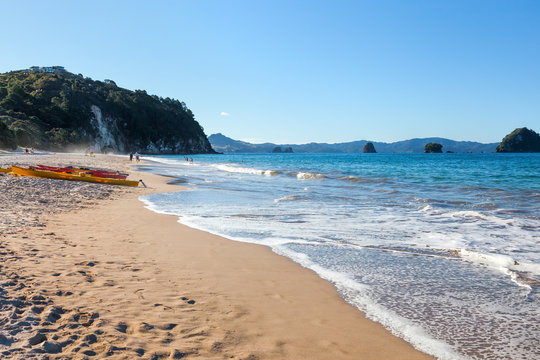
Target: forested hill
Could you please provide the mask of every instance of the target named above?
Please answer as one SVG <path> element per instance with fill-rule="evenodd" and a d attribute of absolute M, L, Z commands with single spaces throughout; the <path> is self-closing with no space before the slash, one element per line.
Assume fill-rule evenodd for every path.
<path fill-rule="evenodd" d="M 148 94 L 143 90 L 130 91 L 119 87 L 112 81 L 101 82 L 65 71 L 48 72 L 26 70 L 0 74 L 0 148 L 12 148 L 19 146 L 62 151 L 79 150 L 90 147 L 97 151 L 137 152 L 157 154 L 207 153 L 214 152 L 201 126 L 195 121 L 193 113 L 180 101 Z"/>

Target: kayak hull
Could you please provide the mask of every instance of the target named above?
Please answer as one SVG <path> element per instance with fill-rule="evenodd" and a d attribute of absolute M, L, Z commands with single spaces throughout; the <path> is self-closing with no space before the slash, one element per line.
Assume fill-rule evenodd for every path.
<path fill-rule="evenodd" d="M 118 172 L 115 172 L 103 170 L 96 170 L 80 168 L 68 167 L 57 167 L 41 165 L 36 165 L 36 170 L 42 170 L 55 172 L 74 173 L 87 173 L 92 176 L 96 177 L 107 178 L 111 178 L 124 180 L 127 178 L 127 174 L 122 174 Z"/>
<path fill-rule="evenodd" d="M 138 181 L 126 180 L 118 179 L 104 178 L 98 177 L 83 173 L 79 173 L 75 174 L 62 172 L 56 172 L 43 170 L 31 169 L 24 168 L 16 166 L 12 166 L 11 171 L 16 175 L 32 177 L 55 179 L 67 180 L 76 181 L 82 181 L 86 182 L 107 184 L 128 186 L 137 187 L 139 183 Z"/>

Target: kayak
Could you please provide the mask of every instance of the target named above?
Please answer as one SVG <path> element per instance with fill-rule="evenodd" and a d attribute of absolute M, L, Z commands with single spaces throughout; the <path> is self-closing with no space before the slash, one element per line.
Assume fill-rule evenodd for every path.
<path fill-rule="evenodd" d="M 0 168 L 0 173 L 10 173 L 12 171 L 11 168 L 11 167 L 7 168 Z"/>
<path fill-rule="evenodd" d="M 80 173 L 58 172 L 28 168 L 29 169 L 16 166 L 12 166 L 11 171 L 16 175 L 33 177 L 55 179 L 90 182 L 108 184 L 130 186 L 137 187 L 140 182 L 131 180 L 106 178 L 94 176 L 90 174 L 81 172 Z"/>
<path fill-rule="evenodd" d="M 82 168 L 75 168 L 70 166 L 68 167 L 59 167 L 40 165 L 36 165 L 37 170 L 43 170 L 56 172 L 73 173 L 88 173 L 93 176 L 105 178 L 121 179 L 124 180 L 127 178 L 128 174 L 125 174 L 117 172 L 104 170 L 98 170 Z M 34 168 L 33 166 L 29 168 Z"/>

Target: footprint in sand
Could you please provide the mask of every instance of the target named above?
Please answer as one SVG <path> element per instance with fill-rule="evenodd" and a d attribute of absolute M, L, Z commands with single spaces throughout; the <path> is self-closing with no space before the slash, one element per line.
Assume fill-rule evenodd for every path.
<path fill-rule="evenodd" d="M 146 333 L 155 328 L 154 327 L 154 326 L 149 324 L 145 322 L 141 322 L 137 328 L 137 331 L 140 333 Z"/>
<path fill-rule="evenodd" d="M 162 325 L 158 325 L 157 327 L 162 330 L 167 331 L 174 329 L 178 324 L 172 323 L 167 323 L 169 324 Z"/>
<path fill-rule="evenodd" d="M 85 261 L 77 263 L 74 265 L 80 266 L 84 266 L 93 267 L 100 263 L 97 261 Z"/>
<path fill-rule="evenodd" d="M 88 327 L 93 324 L 94 320 L 94 319 L 99 318 L 99 314 L 97 313 L 79 312 L 75 314 L 74 314 L 72 318 L 74 321 L 81 325 L 85 327 Z"/>
<path fill-rule="evenodd" d="M 175 350 L 167 351 L 153 352 L 150 358 L 152 360 L 167 359 L 165 358 L 172 359 L 181 359 L 191 354 L 192 353 L 182 352 L 178 350 L 176 348 Z"/>
<path fill-rule="evenodd" d="M 78 273 L 79 273 L 85 277 L 87 282 L 91 282 L 90 283 L 94 282 L 95 276 L 92 272 L 88 272 L 83 270 L 79 270 Z"/>
<path fill-rule="evenodd" d="M 111 287 L 116 285 L 116 282 L 113 280 L 106 280 L 101 283 L 102 286 L 106 286 Z"/>
<path fill-rule="evenodd" d="M 44 316 L 42 317 L 42 321 L 43 323 L 47 322 L 52 324 L 57 322 L 61 317 L 61 316 L 64 312 L 63 308 L 58 306 L 55 306 L 45 312 Z"/>
<path fill-rule="evenodd" d="M 145 290 L 141 288 L 142 289 L 138 289 L 134 292 L 138 297 L 140 299 L 144 299 L 143 293 L 141 293 Z"/>
<path fill-rule="evenodd" d="M 71 291 L 57 290 L 55 294 L 55 295 L 60 296 L 69 296 L 74 294 Z"/>
<path fill-rule="evenodd" d="M 115 330 L 116 330 L 122 333 L 126 333 L 127 331 L 128 325 L 124 322 L 120 322 L 115 326 Z"/>
<path fill-rule="evenodd" d="M 185 301 L 188 304 L 195 304 L 196 302 L 196 301 L 191 299 L 190 301 L 190 299 L 186 297 L 182 297 L 181 300 Z"/>

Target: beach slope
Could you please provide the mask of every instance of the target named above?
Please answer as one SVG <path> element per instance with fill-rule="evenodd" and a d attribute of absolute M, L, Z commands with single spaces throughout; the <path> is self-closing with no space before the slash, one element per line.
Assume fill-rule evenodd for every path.
<path fill-rule="evenodd" d="M 154 359 L 165 358 L 236 359 L 417 359 L 431 358 L 388 332 L 341 299 L 333 286 L 310 271 L 262 246 L 236 242 L 180 225 L 175 216 L 158 214 L 146 209 L 138 197 L 153 192 L 180 191 L 179 187 L 166 184 L 166 177 L 130 171 L 132 178 L 144 180 L 148 187 L 130 189 L 97 184 L 80 184 L 55 180 L 0 177 L 4 203 L 0 209 L 4 218 L 0 239 L 3 255 L 0 263 L 1 289 L 0 352 L 4 358 L 68 358 Z M 130 162 L 122 158 L 102 156 L 93 158 L 71 155 L 39 156 L 40 163 L 51 165 L 71 163 L 107 168 L 126 169 Z M 0 163 L 38 161 L 19 154 L 14 157 L 0 156 Z"/>

